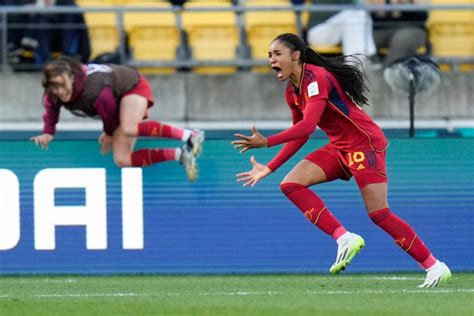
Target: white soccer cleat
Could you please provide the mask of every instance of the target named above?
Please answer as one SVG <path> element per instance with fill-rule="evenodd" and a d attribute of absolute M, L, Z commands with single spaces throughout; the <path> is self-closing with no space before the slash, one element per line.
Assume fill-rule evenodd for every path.
<path fill-rule="evenodd" d="M 202 152 L 202 146 L 205 139 L 205 135 L 204 131 L 198 129 L 194 129 L 192 134 L 187 141 L 186 144 L 192 151 L 192 152 L 195 157 L 199 157 L 199 156 Z"/>
<path fill-rule="evenodd" d="M 427 275 L 425 280 L 424 283 L 418 286 L 420 288 L 433 288 L 437 286 L 441 283 L 443 283 L 448 282 L 451 278 L 451 272 L 450 270 L 445 263 L 441 262 L 437 260 L 436 262 L 431 268 L 427 269 Z"/>
<path fill-rule="evenodd" d="M 197 180 L 198 176 L 198 167 L 197 163 L 196 158 L 193 154 L 191 148 L 190 149 L 187 145 L 183 145 L 182 152 L 179 160 L 181 164 L 182 164 L 188 177 L 189 181 L 193 182 Z"/>
<path fill-rule="evenodd" d="M 365 246 L 365 242 L 362 237 L 353 233 L 347 232 L 340 237 L 339 237 L 337 241 L 338 245 L 337 257 L 335 262 L 330 268 L 329 273 L 336 274 L 345 269 L 351 262 L 355 255 L 359 253 L 361 249 Z"/>

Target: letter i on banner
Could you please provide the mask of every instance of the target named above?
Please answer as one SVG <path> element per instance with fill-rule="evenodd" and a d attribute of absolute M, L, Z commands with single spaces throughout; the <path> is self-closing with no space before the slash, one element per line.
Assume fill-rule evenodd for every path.
<path fill-rule="evenodd" d="M 142 172 L 142 168 L 122 168 L 121 180 L 122 182 L 122 213 L 123 245 L 123 249 L 144 249 L 143 217 L 143 205 Z"/>

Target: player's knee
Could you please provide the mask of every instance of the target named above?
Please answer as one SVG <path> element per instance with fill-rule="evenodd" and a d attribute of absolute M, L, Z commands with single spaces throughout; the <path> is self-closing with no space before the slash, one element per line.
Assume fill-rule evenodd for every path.
<path fill-rule="evenodd" d="M 124 135 L 131 137 L 136 137 L 138 134 L 138 128 L 137 126 L 133 126 L 121 125 L 120 128 L 120 132 Z"/>
<path fill-rule="evenodd" d="M 120 156 L 114 156 L 114 161 L 117 166 L 121 168 L 126 167 L 130 167 L 131 165 L 131 159 L 130 157 Z"/>
<path fill-rule="evenodd" d="M 379 225 L 392 214 L 392 213 L 389 208 L 383 208 L 373 212 L 369 212 L 369 217 L 372 221 L 374 224 Z"/>
<path fill-rule="evenodd" d="M 280 183 L 280 189 L 284 195 L 285 194 L 287 196 L 294 192 L 295 192 L 303 188 L 305 188 L 306 187 L 300 184 L 291 182 L 286 182 L 284 181 Z"/>

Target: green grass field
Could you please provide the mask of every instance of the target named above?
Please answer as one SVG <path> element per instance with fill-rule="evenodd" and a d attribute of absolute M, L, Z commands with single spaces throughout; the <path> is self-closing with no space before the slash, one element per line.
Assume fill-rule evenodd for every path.
<path fill-rule="evenodd" d="M 474 315 L 474 274 L 462 273 L 455 273 L 451 282 L 438 288 L 430 289 L 420 289 L 415 287 L 425 279 L 423 274 L 357 274 L 337 276 L 323 275 L 287 275 L 163 276 L 0 276 L 0 315 L 218 315 L 431 315 Z"/>

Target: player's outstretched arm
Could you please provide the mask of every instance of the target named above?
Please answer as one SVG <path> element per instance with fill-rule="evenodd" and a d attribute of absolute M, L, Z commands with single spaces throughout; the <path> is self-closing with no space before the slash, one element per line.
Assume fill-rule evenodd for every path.
<path fill-rule="evenodd" d="M 249 171 L 237 174 L 236 177 L 238 182 L 244 182 L 242 186 L 245 187 L 250 185 L 252 188 L 259 181 L 271 173 L 271 170 L 266 166 L 257 162 L 254 157 L 255 156 L 251 156 L 250 161 L 252 165 L 252 169 Z"/>
<path fill-rule="evenodd" d="M 43 149 L 48 149 L 48 147 L 49 143 L 53 140 L 54 136 L 50 134 L 44 133 L 43 134 L 35 136 L 30 138 L 30 140 L 35 142 L 35 144 Z"/>
<path fill-rule="evenodd" d="M 234 136 L 238 138 L 238 140 L 232 141 L 232 143 L 236 149 L 241 149 L 239 153 L 243 153 L 248 150 L 252 148 L 268 147 L 268 143 L 267 138 L 263 136 L 260 132 L 258 132 L 255 126 L 253 126 L 252 131 L 252 135 L 249 136 L 241 134 L 235 134 Z"/>

